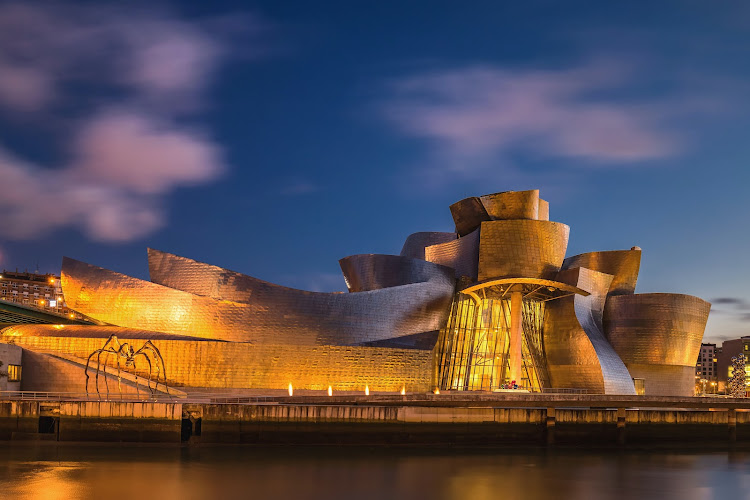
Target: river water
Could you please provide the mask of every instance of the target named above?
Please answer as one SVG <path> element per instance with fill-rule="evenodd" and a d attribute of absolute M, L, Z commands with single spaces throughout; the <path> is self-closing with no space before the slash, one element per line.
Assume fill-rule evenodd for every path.
<path fill-rule="evenodd" d="M 224 499 L 237 498 L 260 499 L 380 500 L 401 499 L 508 499 L 640 499 L 723 500 L 750 499 L 750 452 L 706 453 L 666 451 L 539 450 L 465 451 L 422 449 L 305 448 L 285 447 L 269 448 L 204 446 L 188 448 L 158 446 L 18 444 L 0 445 L 0 498 L 45 500 L 66 499 Z"/>

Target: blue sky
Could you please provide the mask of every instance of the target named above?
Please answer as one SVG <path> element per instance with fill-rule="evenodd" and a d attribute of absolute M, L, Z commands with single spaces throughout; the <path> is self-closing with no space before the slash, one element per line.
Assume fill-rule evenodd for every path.
<path fill-rule="evenodd" d="M 744 2 L 711 3 L 685 0 L 669 2 L 364 2 L 184 2 L 178 3 L 0 2 L 0 267 L 58 272 L 63 254 L 139 277 L 147 277 L 145 247 L 150 246 L 233 269 L 276 283 L 312 290 L 344 290 L 337 259 L 355 253 L 398 253 L 408 233 L 425 230 L 453 230 L 448 205 L 464 197 L 500 191 L 538 188 L 551 205 L 551 218 L 572 226 L 568 254 L 640 246 L 644 253 L 637 291 L 690 293 L 714 302 L 706 338 L 716 340 L 750 334 L 750 294 L 744 285 L 750 277 L 750 168 L 750 101 L 750 7 Z"/>

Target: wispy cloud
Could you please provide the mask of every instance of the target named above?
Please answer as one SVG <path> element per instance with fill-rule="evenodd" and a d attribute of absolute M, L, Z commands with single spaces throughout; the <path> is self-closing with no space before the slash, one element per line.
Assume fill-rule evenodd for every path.
<path fill-rule="evenodd" d="M 287 196 L 296 196 L 308 194 L 320 191 L 322 187 L 310 180 L 299 178 L 288 180 L 288 182 L 280 189 L 280 194 Z"/>
<path fill-rule="evenodd" d="M 189 21 L 163 7 L 128 8 L 94 4 L 85 5 L 60 2 L 8 2 L 0 5 L 0 114 L 9 121 L 38 124 L 63 120 L 66 125 L 55 140 L 67 145 L 58 163 L 46 165 L 36 164 L 0 144 L 0 177 L 6 187 L 0 195 L 0 223 L 7 238 L 32 238 L 43 230 L 77 225 L 93 240 L 124 241 L 144 236 L 165 223 L 165 196 L 180 186 L 200 184 L 214 180 L 227 169 L 221 148 L 203 128 L 183 125 L 189 120 L 194 124 L 205 101 L 206 90 L 230 55 L 229 33 L 238 33 L 234 23 L 224 31 L 219 20 Z M 259 31 L 262 21 L 248 15 L 250 30 Z M 250 55 L 256 57 L 260 51 L 256 45 Z"/>
<path fill-rule="evenodd" d="M 719 297 L 717 298 L 711 299 L 711 303 L 715 306 L 732 306 L 737 309 L 743 310 L 746 309 L 750 310 L 750 304 L 746 300 L 742 298 L 732 297 Z"/>
<path fill-rule="evenodd" d="M 750 323 L 750 303 L 747 299 L 739 297 L 719 297 L 717 298 L 711 299 L 712 307 L 712 314 L 719 314 L 727 319 L 741 323 Z"/>
<path fill-rule="evenodd" d="M 534 159 L 554 159 L 573 160 L 579 165 L 623 165 L 664 159 L 684 152 L 686 143 L 674 125 L 675 118 L 697 110 L 702 104 L 681 95 L 680 101 L 642 97 L 630 91 L 641 77 L 632 64 L 617 64 L 597 60 L 560 69 L 523 69 L 492 65 L 479 65 L 423 72 L 394 79 L 387 85 L 387 96 L 380 104 L 380 114 L 400 134 L 425 141 L 432 155 L 434 171 L 446 170 L 470 176 L 490 164 L 519 155 Z"/>

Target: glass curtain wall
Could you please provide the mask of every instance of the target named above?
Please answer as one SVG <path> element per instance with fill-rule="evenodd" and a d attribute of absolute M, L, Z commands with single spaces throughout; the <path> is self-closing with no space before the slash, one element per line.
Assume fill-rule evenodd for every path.
<path fill-rule="evenodd" d="M 478 303 L 469 296 L 458 294 L 453 302 L 450 316 L 446 326 L 440 333 L 437 355 L 439 368 L 438 379 L 439 387 L 443 390 L 465 390 L 488 391 L 510 387 L 512 382 L 509 378 L 510 314 L 510 298 L 482 298 Z M 519 388 L 537 392 L 549 385 L 544 354 L 542 330 L 544 311 L 544 302 L 523 300 L 522 380 L 515 381 Z"/>

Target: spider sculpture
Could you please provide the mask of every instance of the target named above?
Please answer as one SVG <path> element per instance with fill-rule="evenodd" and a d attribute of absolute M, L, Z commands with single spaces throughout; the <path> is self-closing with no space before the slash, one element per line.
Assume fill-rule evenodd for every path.
<path fill-rule="evenodd" d="M 136 350 L 127 342 L 120 343 L 116 335 L 112 334 L 101 348 L 94 351 L 88 357 L 85 370 L 86 384 L 86 393 L 89 394 L 89 370 L 92 359 L 96 355 L 95 385 L 96 391 L 100 395 L 99 384 L 99 377 L 100 371 L 104 374 L 103 378 L 107 396 L 109 396 L 109 389 L 107 377 L 107 361 L 110 355 L 114 355 L 117 369 L 118 391 L 122 393 L 120 370 L 121 362 L 125 369 L 131 368 L 135 376 L 135 385 L 138 396 L 140 395 L 136 361 L 141 356 L 148 367 L 148 377 L 145 381 L 152 396 L 157 389 L 160 381 L 169 395 L 169 390 L 166 384 L 166 372 L 163 359 L 159 351 L 149 339 L 140 349 Z M 155 368 L 156 376 L 152 388 L 152 373 Z"/>

